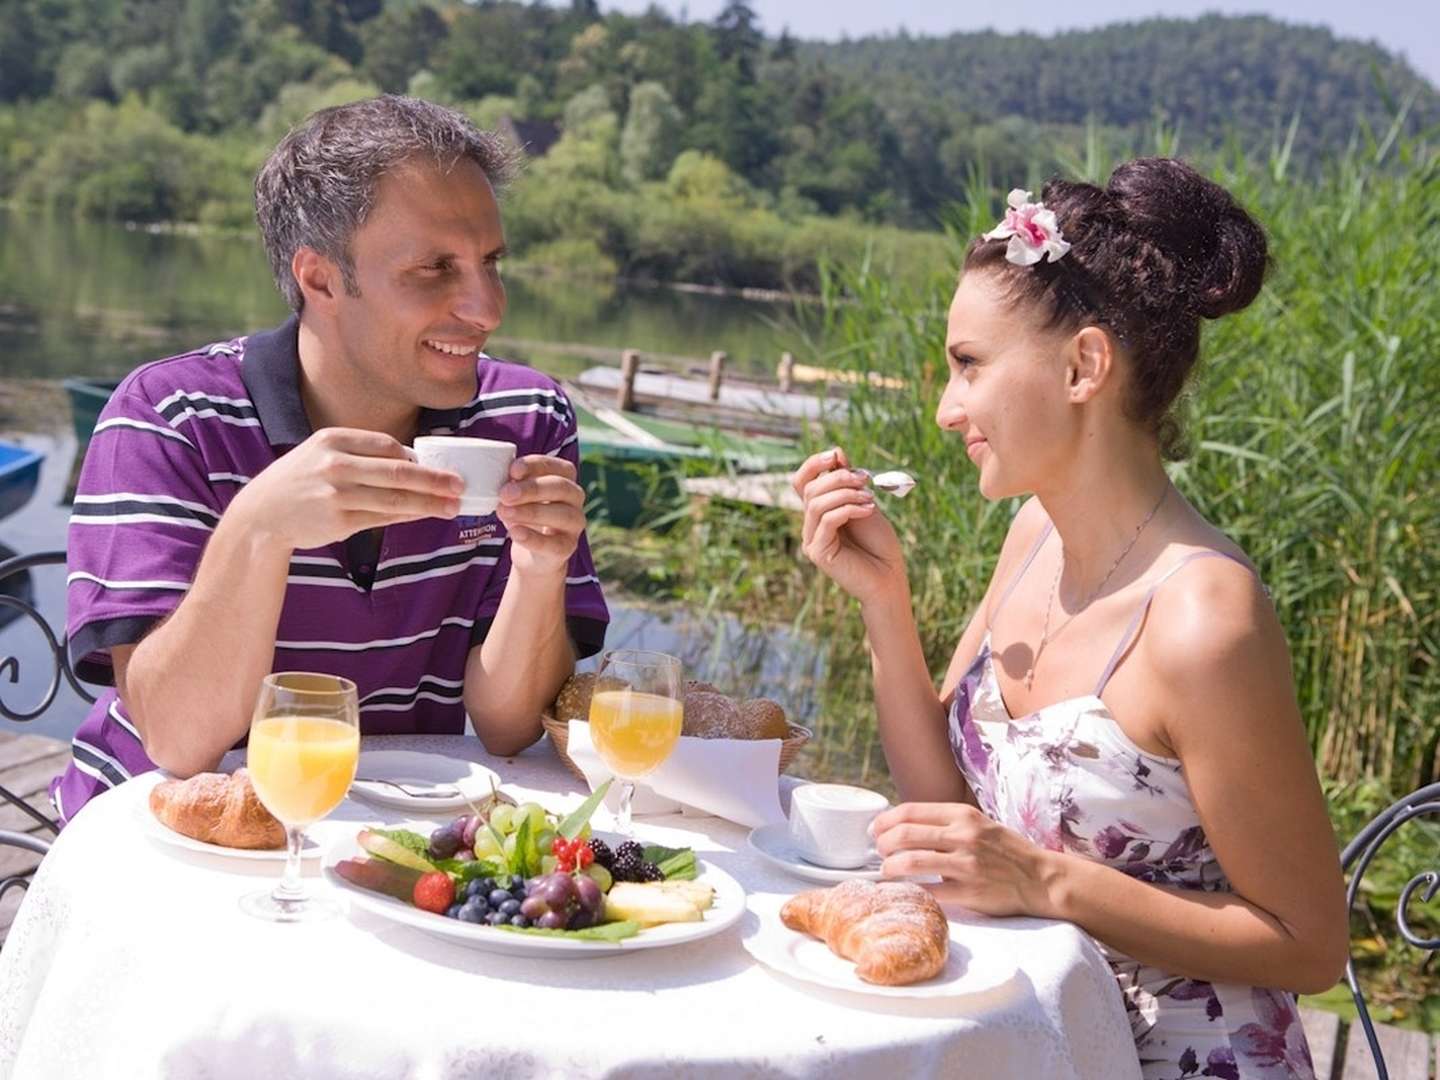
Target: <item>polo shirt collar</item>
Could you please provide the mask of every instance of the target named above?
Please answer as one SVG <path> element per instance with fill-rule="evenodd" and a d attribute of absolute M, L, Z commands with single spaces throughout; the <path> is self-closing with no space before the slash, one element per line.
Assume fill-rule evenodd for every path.
<path fill-rule="evenodd" d="M 293 315 L 279 327 L 249 335 L 246 340 L 241 376 L 267 439 L 272 446 L 293 446 L 305 441 L 313 432 L 300 392 L 301 365 L 298 350 L 299 316 Z M 423 433 L 438 429 L 453 430 L 463 414 L 463 409 L 436 410 L 421 408 L 416 431 Z"/>

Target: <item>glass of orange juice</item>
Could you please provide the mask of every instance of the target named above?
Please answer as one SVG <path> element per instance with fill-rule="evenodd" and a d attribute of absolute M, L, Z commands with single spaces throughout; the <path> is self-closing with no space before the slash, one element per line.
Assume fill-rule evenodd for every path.
<path fill-rule="evenodd" d="M 627 837 L 632 835 L 631 812 L 635 781 L 650 773 L 671 754 L 680 736 L 683 717 L 683 688 L 681 660 L 665 653 L 630 650 L 617 650 L 606 653 L 599 668 L 589 711 L 590 735 L 599 757 L 623 783 L 615 829 Z"/>
<path fill-rule="evenodd" d="M 293 922 L 333 915 L 338 910 L 335 904 L 308 896 L 301 881 L 301 853 L 305 827 L 326 816 L 343 800 L 356 773 L 359 749 L 359 712 L 356 686 L 350 680 L 330 675 L 293 672 L 265 676 L 250 724 L 247 766 L 259 801 L 285 826 L 288 853 L 283 878 L 276 888 L 243 897 L 241 907 L 252 915 L 274 921 Z"/>

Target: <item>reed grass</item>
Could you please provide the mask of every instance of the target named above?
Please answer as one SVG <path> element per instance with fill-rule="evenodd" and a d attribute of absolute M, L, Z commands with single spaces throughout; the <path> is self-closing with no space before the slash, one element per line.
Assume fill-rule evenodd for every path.
<path fill-rule="evenodd" d="M 1205 166 L 1262 219 L 1270 235 L 1275 269 L 1253 307 L 1206 328 L 1202 367 L 1185 404 L 1194 454 L 1172 472 L 1185 496 L 1248 551 L 1270 588 L 1290 643 L 1300 707 L 1321 773 L 1333 784 L 1368 784 L 1394 794 L 1440 776 L 1435 753 L 1440 735 L 1440 490 L 1440 154 L 1431 142 L 1398 139 L 1394 131 L 1364 132 L 1316 178 L 1294 178 L 1287 165 L 1291 132 L 1264 158 L 1234 152 Z M 823 434 L 865 464 L 920 467 L 928 479 L 905 502 L 888 504 L 907 551 L 916 612 L 928 661 L 938 677 L 987 581 L 1015 504 L 981 500 L 962 448 L 934 424 L 934 409 L 944 382 L 945 313 L 964 240 L 998 219 L 1005 190 L 976 169 L 951 223 L 952 257 L 924 288 L 908 288 L 861 263 L 823 278 L 828 303 L 800 331 L 832 345 L 813 354 L 824 365 L 897 375 L 908 383 L 902 392 L 858 388 L 847 421 Z M 869 666 L 857 612 L 798 555 L 793 518 L 711 506 L 697 525 L 699 546 L 673 566 L 674 589 L 696 605 L 784 620 L 827 644 L 830 674 L 813 767 L 870 782 L 884 779 L 869 697 Z M 1074 174 L 1103 180 L 1115 158 L 1093 139 L 1068 167 Z M 1176 133 L 1160 130 L 1154 148 L 1174 151 Z"/>

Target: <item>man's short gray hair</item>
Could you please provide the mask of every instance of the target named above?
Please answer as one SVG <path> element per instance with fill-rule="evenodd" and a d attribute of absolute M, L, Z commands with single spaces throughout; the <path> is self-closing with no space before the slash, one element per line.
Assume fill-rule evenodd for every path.
<path fill-rule="evenodd" d="M 301 246 L 310 247 L 339 264 L 347 292 L 358 295 L 350 246 L 352 237 L 373 208 L 380 179 L 391 171 L 417 160 L 446 171 L 464 157 L 480 166 L 498 196 L 518 171 L 519 153 L 496 133 L 482 131 L 461 112 L 426 101 L 398 95 L 386 95 L 317 111 L 283 138 L 260 169 L 255 182 L 256 217 L 276 284 L 294 312 L 302 310 L 304 298 L 291 270 L 292 257 Z"/>

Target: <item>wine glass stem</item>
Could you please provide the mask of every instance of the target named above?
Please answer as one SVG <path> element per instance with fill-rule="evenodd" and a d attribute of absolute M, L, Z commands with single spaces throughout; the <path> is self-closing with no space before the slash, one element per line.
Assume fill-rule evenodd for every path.
<path fill-rule="evenodd" d="M 287 847 L 287 855 L 284 873 L 281 881 L 272 894 L 275 901 L 282 903 L 296 903 L 304 901 L 306 896 L 301 876 L 301 853 L 304 836 L 303 828 L 286 824 L 285 828 Z"/>
<path fill-rule="evenodd" d="M 627 780 L 623 780 L 621 790 L 616 824 L 617 830 L 620 834 L 628 838 L 633 836 L 632 819 L 632 804 L 635 788 L 634 782 Z"/>

